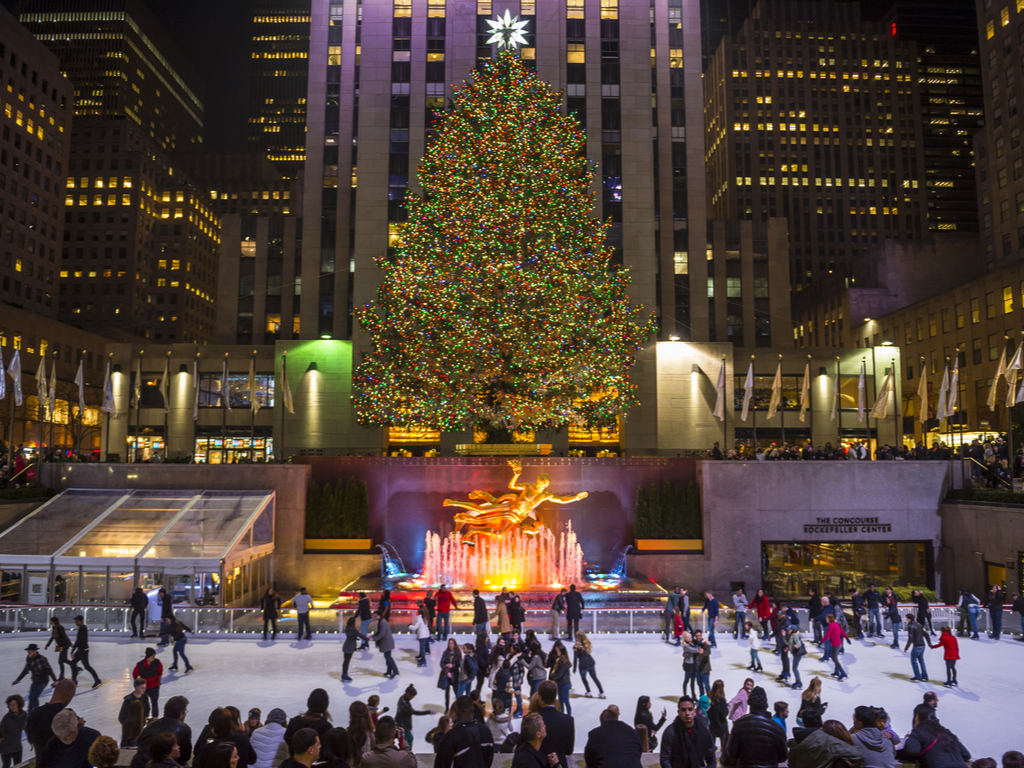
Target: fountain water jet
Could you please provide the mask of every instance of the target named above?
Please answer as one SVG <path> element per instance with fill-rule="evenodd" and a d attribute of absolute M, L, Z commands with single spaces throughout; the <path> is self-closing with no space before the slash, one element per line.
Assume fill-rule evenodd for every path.
<path fill-rule="evenodd" d="M 521 588 L 531 586 L 553 587 L 582 582 L 583 553 L 570 522 L 558 537 L 544 525 L 536 535 L 526 535 L 518 528 L 495 538 L 480 538 L 476 547 L 465 546 L 460 532 L 442 538 L 438 533 L 427 532 L 423 570 L 419 580 L 428 585 L 511 587 Z"/>

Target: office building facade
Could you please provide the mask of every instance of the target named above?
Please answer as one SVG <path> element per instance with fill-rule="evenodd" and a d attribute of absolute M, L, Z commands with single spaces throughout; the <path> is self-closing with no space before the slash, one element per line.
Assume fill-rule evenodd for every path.
<path fill-rule="evenodd" d="M 791 246 L 791 281 L 795 292 L 828 274 L 846 274 L 852 258 L 887 238 L 921 237 L 928 227 L 923 134 L 917 106 L 921 100 L 915 46 L 892 39 L 880 25 L 863 23 L 858 4 L 762 0 L 737 36 L 724 38 L 704 79 L 710 207 L 716 217 L 762 219 L 777 215 L 789 219 Z"/>
<path fill-rule="evenodd" d="M 59 61 L 5 10 L 0 9 L 0 104 L 0 251 L 2 271 L 0 278 L 0 300 L 52 318 L 57 312 L 57 281 L 61 265 L 61 245 L 64 228 L 62 209 L 65 179 L 68 167 L 74 98 L 72 85 L 61 73 Z"/>

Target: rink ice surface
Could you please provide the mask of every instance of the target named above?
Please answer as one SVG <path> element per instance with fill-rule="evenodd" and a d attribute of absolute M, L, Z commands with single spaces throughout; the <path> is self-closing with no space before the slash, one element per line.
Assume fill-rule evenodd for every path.
<path fill-rule="evenodd" d="M 376 652 L 356 652 L 349 671 L 355 683 L 341 684 L 342 645 L 338 635 L 315 635 L 312 641 L 295 642 L 294 635 L 279 634 L 276 643 L 238 637 L 190 636 L 186 650 L 196 670 L 188 675 L 165 671 L 172 662 L 171 646 L 157 649 L 165 668 L 160 700 L 161 707 L 172 695 L 186 695 L 190 701 L 187 721 L 196 737 L 213 708 L 234 704 L 245 716 L 250 708 L 260 707 L 264 717 L 277 706 L 292 716 L 304 711 L 308 693 L 319 686 L 329 691 L 334 724 L 347 726 L 349 702 L 377 693 L 394 714 L 399 696 L 411 682 L 418 688 L 415 708 L 443 710 L 444 694 L 435 686 L 443 644 L 434 642 L 428 668 L 415 667 L 416 641 L 410 634 L 397 634 L 394 656 L 401 673 L 397 680 L 384 679 L 384 657 Z M 888 640 L 853 641 L 841 659 L 850 676 L 842 684 L 829 677 L 833 665 L 819 662 L 820 651 L 812 650 L 800 665 L 805 687 L 813 674 L 822 677 L 823 701 L 830 703 L 826 716 L 850 726 L 855 705 L 885 706 L 900 736 L 910 731 L 912 710 L 928 689 L 939 694 L 938 718 L 962 740 L 975 758 L 1000 756 L 1009 749 L 1024 751 L 1024 731 L 1021 727 L 1024 642 L 1004 636 L 1000 641 L 960 639 L 959 688 L 945 689 L 945 666 L 939 649 L 925 652 L 930 683 L 913 683 L 910 654 L 888 648 Z M 598 725 L 599 712 L 608 704 L 616 703 L 630 724 L 639 695 L 651 696 L 656 721 L 663 706 L 672 720 L 683 677 L 680 651 L 653 634 L 592 635 L 597 672 L 608 699 L 586 698 L 579 675 L 573 675 L 572 709 L 576 722 L 576 752 L 583 752 L 587 732 Z M 80 673 L 78 692 L 71 706 L 101 733 L 119 738 L 118 712 L 121 700 L 130 690 L 130 672 L 148 644 L 155 647 L 157 640 L 141 641 L 97 632 L 90 635 L 91 663 L 105 684 L 93 691 L 88 673 Z M 780 659 L 763 647 L 760 653 L 764 673 L 748 673 L 748 647 L 719 632 L 718 648 L 713 651 L 711 680 L 723 679 L 730 699 L 749 675 L 767 691 L 769 702 L 790 702 L 789 736 L 792 732 L 801 694 L 773 681 L 782 669 Z M 15 687 L 10 682 L 21 672 L 28 642 L 46 643 L 42 632 L 0 636 L 0 689 L 4 698 L 17 691 L 27 698 L 28 677 Z M 415 750 L 430 751 L 422 737 L 437 723 L 437 716 L 414 717 Z M 59 675 L 56 653 L 45 653 Z M 545 650 L 552 644 L 542 637 Z"/>

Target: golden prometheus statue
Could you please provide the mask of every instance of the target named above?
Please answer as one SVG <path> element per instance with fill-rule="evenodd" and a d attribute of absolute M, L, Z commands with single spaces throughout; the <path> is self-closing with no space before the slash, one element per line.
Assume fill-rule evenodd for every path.
<path fill-rule="evenodd" d="M 560 504 L 568 504 L 587 497 L 588 493 L 584 491 L 573 495 L 559 496 L 549 492 L 550 478 L 547 473 L 539 475 L 536 485 L 518 482 L 522 472 L 521 460 L 513 459 L 508 462 L 514 473 L 508 487 L 519 494 L 508 493 L 496 498 L 487 491 L 475 490 L 469 493 L 469 498 L 480 502 L 445 499 L 442 505 L 460 507 L 469 511 L 456 513 L 454 519 L 458 530 L 465 525 L 467 529 L 463 543 L 472 546 L 478 544 L 481 537 L 497 538 L 517 527 L 526 535 L 537 535 L 543 527 L 536 515 L 536 507 L 547 501 Z"/>

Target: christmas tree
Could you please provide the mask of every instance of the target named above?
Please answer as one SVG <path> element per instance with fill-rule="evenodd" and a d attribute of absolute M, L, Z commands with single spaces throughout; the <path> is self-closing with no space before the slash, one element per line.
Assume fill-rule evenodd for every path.
<path fill-rule="evenodd" d="M 606 224 L 590 217 L 594 202 L 588 188 L 594 175 L 584 155 L 585 136 L 576 119 L 561 113 L 562 98 L 510 51 L 505 51 L 454 92 L 418 172 L 423 195 L 407 198 L 408 217 L 393 243 L 394 255 L 377 258 L 384 277 L 376 305 L 358 311 L 359 323 L 371 335 L 372 347 L 358 368 L 354 384 L 358 421 L 365 425 L 423 425 L 451 432 L 483 424 L 501 430 L 567 426 L 608 426 L 638 401 L 627 374 L 641 345 L 654 331 L 654 320 L 641 318 L 642 309 L 628 304 L 628 272 L 611 264 L 611 250 L 604 246 Z"/>

